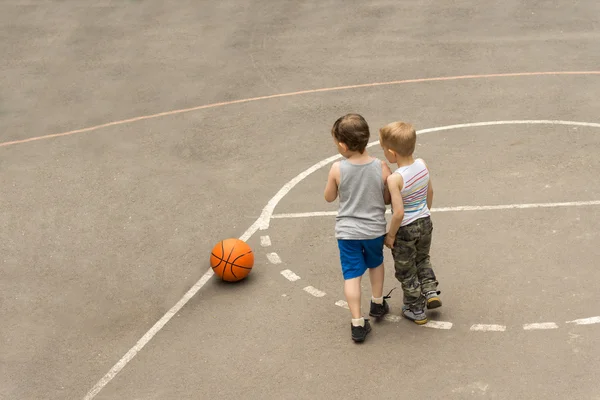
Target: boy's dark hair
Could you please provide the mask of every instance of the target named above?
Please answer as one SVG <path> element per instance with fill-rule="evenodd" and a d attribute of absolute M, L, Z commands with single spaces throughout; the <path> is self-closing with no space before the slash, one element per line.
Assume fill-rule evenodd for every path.
<path fill-rule="evenodd" d="M 363 153 L 368 143 L 370 137 L 370 133 L 368 125 L 365 119 L 361 115 L 352 113 L 341 117 L 334 123 L 331 133 L 337 141 L 345 144 L 350 151 L 357 151 Z"/>

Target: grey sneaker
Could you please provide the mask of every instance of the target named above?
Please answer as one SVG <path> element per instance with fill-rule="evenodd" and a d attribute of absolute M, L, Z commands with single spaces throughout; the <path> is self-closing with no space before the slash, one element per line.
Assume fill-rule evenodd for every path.
<path fill-rule="evenodd" d="M 433 309 L 438 308 L 442 306 L 442 303 L 439 297 L 440 291 L 430 291 L 426 293 L 425 294 L 426 302 L 428 310 L 429 309 Z"/>
<path fill-rule="evenodd" d="M 403 305 L 402 310 L 404 317 L 414 322 L 419 325 L 423 325 L 427 323 L 428 321 L 427 317 L 424 311 L 424 310 L 413 311 L 405 305 Z"/>

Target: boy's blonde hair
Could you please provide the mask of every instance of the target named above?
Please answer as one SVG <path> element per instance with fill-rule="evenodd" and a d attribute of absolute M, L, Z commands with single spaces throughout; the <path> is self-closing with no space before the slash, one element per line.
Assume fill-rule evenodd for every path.
<path fill-rule="evenodd" d="M 408 156 L 412 155 L 415 149 L 416 141 L 416 132 L 412 125 L 401 121 L 393 122 L 385 126 L 380 129 L 380 144 L 392 150 L 399 155 L 404 156 Z"/>

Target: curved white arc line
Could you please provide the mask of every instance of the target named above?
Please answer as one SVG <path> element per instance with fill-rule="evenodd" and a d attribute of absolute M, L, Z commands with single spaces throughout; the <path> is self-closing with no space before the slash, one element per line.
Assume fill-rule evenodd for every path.
<path fill-rule="evenodd" d="M 332 162 L 342 158 L 339 154 L 323 160 L 315 164 L 295 177 L 283 186 L 276 195 L 272 198 L 264 209 L 256 222 L 259 229 L 263 230 L 268 228 L 270 224 L 270 220 L 277 205 L 286 194 L 301 181 L 316 171 Z M 508 120 L 504 121 L 494 121 L 467 123 L 450 125 L 439 127 L 429 128 L 417 131 L 417 134 L 421 134 L 458 129 L 464 128 L 499 125 L 532 124 L 561 125 L 580 126 L 600 128 L 600 123 L 557 120 Z M 371 147 L 379 144 L 379 140 L 368 143 L 367 147 Z M 256 229 L 249 234 L 248 238 L 252 236 Z M 249 233 L 250 229 L 242 236 L 244 237 Z"/>

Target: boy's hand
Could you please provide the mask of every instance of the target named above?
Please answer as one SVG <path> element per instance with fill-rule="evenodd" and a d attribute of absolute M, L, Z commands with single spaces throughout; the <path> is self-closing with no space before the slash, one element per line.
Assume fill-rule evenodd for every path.
<path fill-rule="evenodd" d="M 395 240 L 396 239 L 388 234 L 386 234 L 384 242 L 385 246 L 391 249 L 393 249 L 394 244 Z"/>

